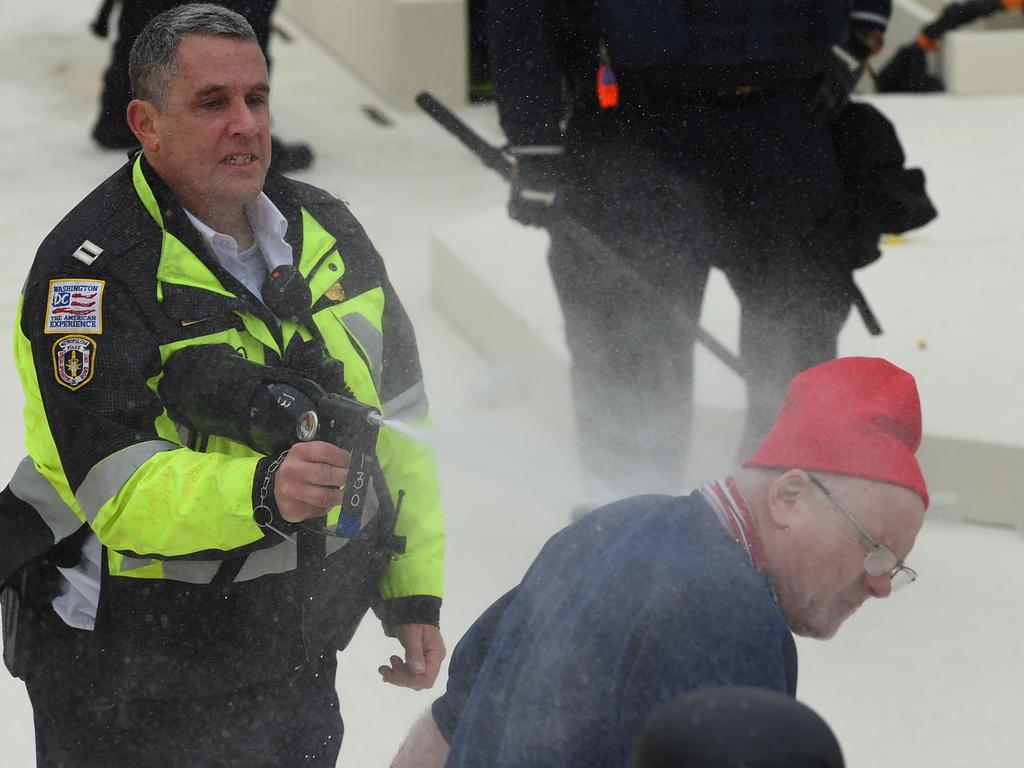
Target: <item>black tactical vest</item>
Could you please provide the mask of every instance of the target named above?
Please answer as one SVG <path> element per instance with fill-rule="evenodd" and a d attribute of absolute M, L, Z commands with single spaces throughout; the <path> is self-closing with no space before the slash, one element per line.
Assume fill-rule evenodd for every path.
<path fill-rule="evenodd" d="M 797 71 L 800 63 L 818 61 L 823 53 L 846 37 L 850 10 L 845 0 L 598 0 L 597 15 L 615 70 L 636 71 L 665 66 L 678 65 L 698 71 L 702 68 L 749 69 L 763 71 L 776 67 L 781 74 Z"/>

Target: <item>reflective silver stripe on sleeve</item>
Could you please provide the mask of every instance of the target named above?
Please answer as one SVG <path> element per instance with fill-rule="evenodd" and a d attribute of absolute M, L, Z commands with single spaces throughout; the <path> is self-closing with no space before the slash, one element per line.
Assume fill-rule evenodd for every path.
<path fill-rule="evenodd" d="M 124 556 L 121 564 L 120 571 L 126 571 L 136 570 L 154 562 L 153 559 Z"/>
<path fill-rule="evenodd" d="M 361 531 L 379 513 L 379 500 L 374 488 L 371 486 L 364 501 L 363 512 L 360 525 Z M 328 557 L 344 547 L 350 540 L 342 537 L 332 536 L 327 539 L 327 546 L 326 553 Z"/>
<path fill-rule="evenodd" d="M 163 578 L 166 579 L 197 584 L 207 584 L 211 582 L 221 566 L 221 561 L 177 560 L 179 561 L 164 561 L 163 566 Z"/>
<path fill-rule="evenodd" d="M 255 551 L 247 556 L 244 564 L 235 578 L 235 582 L 253 580 L 269 574 L 283 573 L 295 569 L 297 565 L 297 550 L 293 542 L 284 542 L 268 549 Z M 214 579 L 224 560 L 181 560 L 162 560 L 163 579 L 200 585 L 209 583 Z M 124 556 L 121 566 L 121 572 L 135 570 L 156 562 L 154 559 Z"/>
<path fill-rule="evenodd" d="M 163 579 L 172 580 L 195 584 L 206 584 L 210 583 L 220 567 L 222 561 L 189 560 L 163 561 Z M 155 560 L 147 558 L 137 558 L 125 556 L 120 567 L 121 572 L 136 570 L 153 563 Z"/>
<path fill-rule="evenodd" d="M 89 522 L 93 522 L 103 506 L 117 494 L 138 468 L 154 455 L 164 451 L 181 449 L 180 445 L 165 440 L 153 440 L 132 445 L 106 457 L 92 468 L 75 494 L 76 499 Z"/>
<path fill-rule="evenodd" d="M 136 444 L 113 454 L 94 466 L 75 496 L 90 521 L 94 519 L 103 505 L 116 495 L 137 469 L 148 459 L 162 451 L 178 449 L 182 446 L 166 441 L 157 440 Z M 247 581 L 270 574 L 287 572 L 297 567 L 296 549 L 293 542 L 287 541 L 267 549 L 255 551 L 249 554 L 234 581 Z M 211 583 L 224 560 L 202 560 L 170 559 L 161 561 L 163 579 L 200 585 Z M 121 566 L 122 571 L 136 570 L 153 563 L 155 559 L 124 556 Z M 370 509 L 371 497 L 367 497 L 366 508 Z M 376 509 L 376 498 L 372 496 L 374 513 Z"/>
<path fill-rule="evenodd" d="M 422 379 L 415 384 L 381 405 L 384 417 L 405 421 L 424 419 L 428 416 L 429 407 L 424 385 Z"/>
<path fill-rule="evenodd" d="M 282 541 L 274 547 L 255 551 L 248 556 L 244 565 L 235 578 L 235 582 L 252 580 L 269 574 L 282 573 L 293 570 L 297 567 L 297 548 L 292 541 Z"/>
<path fill-rule="evenodd" d="M 50 482 L 38 471 L 32 458 L 24 457 L 10 482 L 10 490 L 17 497 L 33 508 L 50 529 L 56 542 L 63 540 L 80 528 L 83 523 L 71 507 L 67 505 Z"/>
<path fill-rule="evenodd" d="M 359 342 L 367 356 L 372 378 L 379 391 L 383 361 L 383 335 L 366 317 L 361 314 L 354 312 L 344 315 L 342 319 L 347 329 Z"/>

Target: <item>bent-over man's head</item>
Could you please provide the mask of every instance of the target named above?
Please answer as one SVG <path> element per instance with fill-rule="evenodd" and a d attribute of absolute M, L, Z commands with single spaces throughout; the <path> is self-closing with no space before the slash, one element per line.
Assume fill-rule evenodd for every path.
<path fill-rule="evenodd" d="M 821 717 L 806 705 L 777 691 L 740 686 L 726 686 L 697 689 L 660 704 L 650 715 L 635 744 L 632 768 L 723 768 L 734 766 L 749 768 L 845 768 L 842 752 L 833 732 Z"/>
<path fill-rule="evenodd" d="M 169 186 L 183 206 L 216 230 L 221 221 L 241 217 L 243 205 L 257 197 L 262 189 L 271 158 L 268 67 L 254 32 L 243 16 L 212 3 L 177 6 L 156 16 L 147 24 L 134 43 L 130 54 L 129 71 L 134 99 L 128 107 L 128 121 L 153 168 Z"/>
<path fill-rule="evenodd" d="M 784 618 L 795 633 L 824 639 L 833 636 L 843 621 L 870 597 L 885 597 L 917 576 L 905 563 L 923 522 L 929 495 L 915 455 L 921 439 L 921 411 L 914 377 L 886 361 L 874 358 L 841 358 L 804 371 L 792 381 L 782 410 L 769 436 L 745 463 L 736 479 L 750 503 L 763 540 L 768 567 Z"/>

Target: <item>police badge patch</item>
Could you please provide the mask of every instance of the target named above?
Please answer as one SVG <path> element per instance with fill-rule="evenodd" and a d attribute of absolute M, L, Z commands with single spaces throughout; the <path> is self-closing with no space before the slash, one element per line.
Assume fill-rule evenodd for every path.
<path fill-rule="evenodd" d="M 94 340 L 85 336 L 64 336 L 55 342 L 52 349 L 55 378 L 63 386 L 72 390 L 77 390 L 90 381 L 93 375 L 95 367 L 96 345 Z"/>

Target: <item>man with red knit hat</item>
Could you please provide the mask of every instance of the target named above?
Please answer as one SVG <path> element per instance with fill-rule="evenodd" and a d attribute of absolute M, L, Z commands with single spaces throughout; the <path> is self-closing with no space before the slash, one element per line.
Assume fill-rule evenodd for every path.
<path fill-rule="evenodd" d="M 452 655 L 447 690 L 414 727 L 392 768 L 499 766 L 506 768 L 598 768 L 625 765 L 644 723 L 657 706 L 687 691 L 718 686 L 746 686 L 796 695 L 797 661 L 793 634 L 826 639 L 869 597 L 885 598 L 917 577 L 905 562 L 923 522 L 929 495 L 915 455 L 921 439 L 920 404 L 913 376 L 886 361 L 873 358 L 841 358 L 804 371 L 791 382 L 782 411 L 767 438 L 735 474 L 703 485 L 687 497 L 637 496 L 601 508 L 551 537 L 520 583 L 491 606 L 466 633 Z"/>

